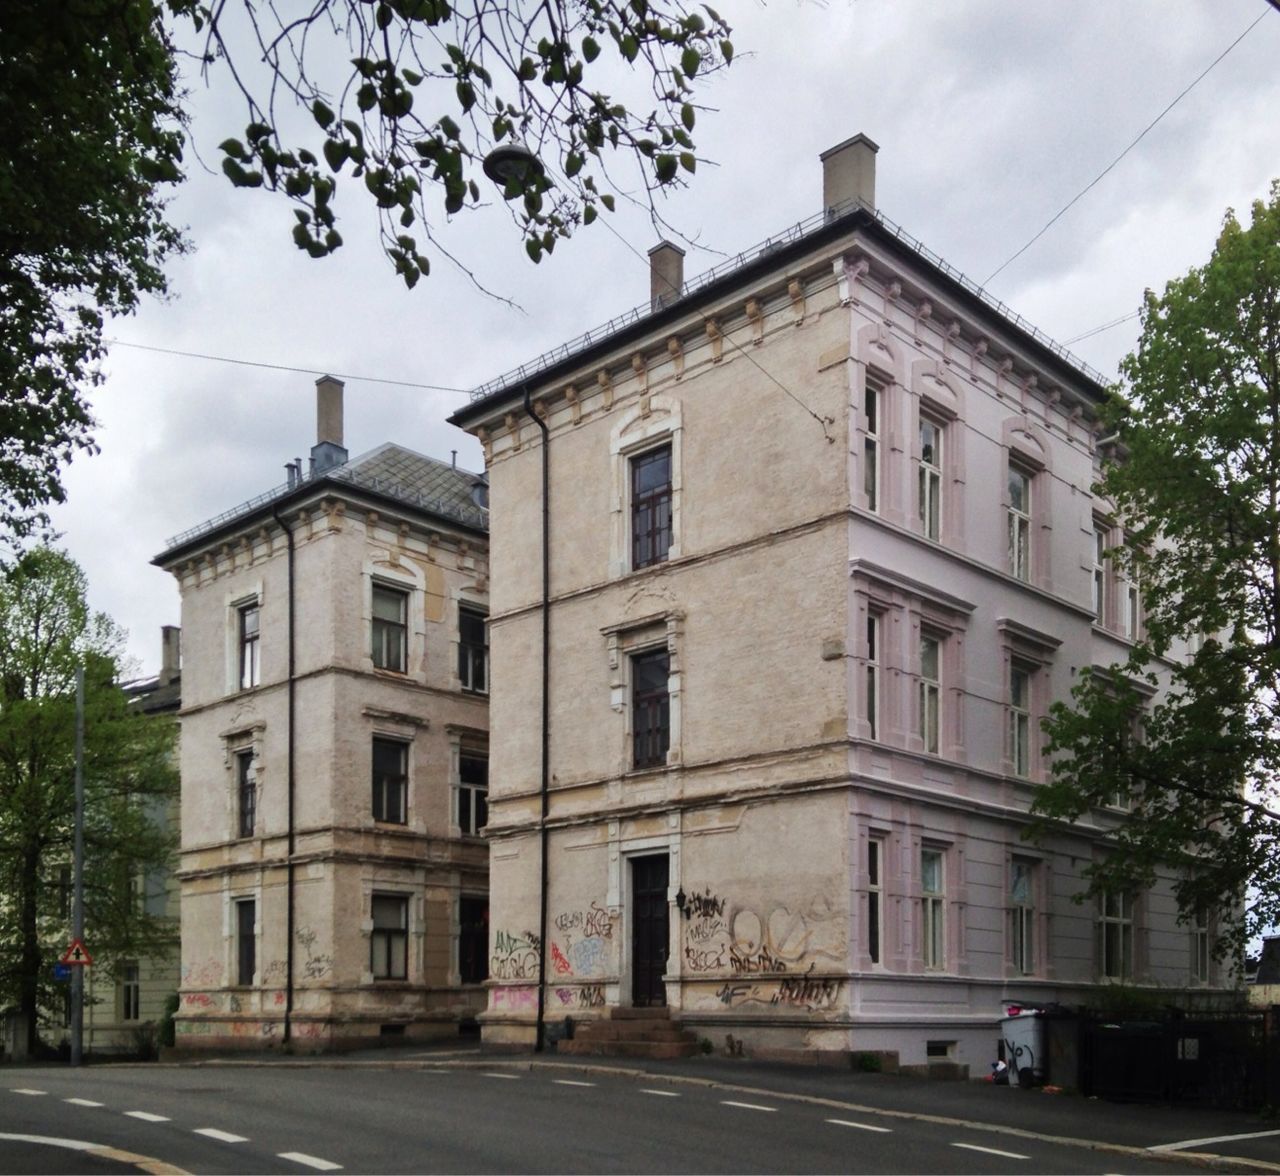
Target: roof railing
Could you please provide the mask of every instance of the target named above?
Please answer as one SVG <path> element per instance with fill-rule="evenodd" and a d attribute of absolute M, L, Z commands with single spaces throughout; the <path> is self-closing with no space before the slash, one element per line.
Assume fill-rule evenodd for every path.
<path fill-rule="evenodd" d="M 943 259 L 882 213 L 855 198 L 815 214 L 754 246 L 722 261 L 686 282 L 680 295 L 664 303 L 664 310 L 738 269 L 767 255 L 778 248 L 803 239 L 831 222 L 858 208 L 866 210 L 892 236 L 934 267 L 953 280 L 1012 325 L 1031 337 L 1085 377 L 1105 388 L 1111 381 Z M 470 400 L 474 403 L 513 385 L 530 381 L 560 362 L 581 353 L 653 313 L 650 303 L 643 303 L 522 365 L 481 385 L 470 392 Z"/>

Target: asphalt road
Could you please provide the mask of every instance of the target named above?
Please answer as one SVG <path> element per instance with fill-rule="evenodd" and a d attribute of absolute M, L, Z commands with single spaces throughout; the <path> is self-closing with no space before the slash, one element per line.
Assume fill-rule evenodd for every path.
<path fill-rule="evenodd" d="M 101 1172 L 139 1170 L 89 1153 L 11 1138 L 20 1136 L 94 1143 L 195 1173 L 431 1172 L 635 1172 L 1149 1173 L 1197 1171 L 1176 1155 L 1138 1156 L 871 1111 L 843 1111 L 828 1099 L 817 1101 L 737 1093 L 722 1087 L 618 1074 L 510 1066 L 447 1068 L 427 1062 L 420 1066 L 342 1068 L 257 1066 L 193 1067 L 25 1067 L 0 1070 L 0 1172 Z"/>

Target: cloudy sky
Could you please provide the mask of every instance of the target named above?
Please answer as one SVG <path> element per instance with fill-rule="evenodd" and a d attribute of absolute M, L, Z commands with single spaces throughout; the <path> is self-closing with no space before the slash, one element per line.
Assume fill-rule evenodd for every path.
<path fill-rule="evenodd" d="M 1280 12 L 1259 0 L 841 0 L 722 0 L 720 11 L 734 24 L 735 63 L 704 92 L 716 112 L 699 121 L 700 168 L 693 187 L 666 200 L 662 213 L 692 241 L 685 272 L 690 276 L 820 210 L 820 151 L 861 130 L 879 143 L 877 197 L 882 212 L 972 278 L 982 283 L 1100 173 L 1237 38 L 1258 23 L 1140 142 L 1039 240 L 988 284 L 993 294 L 1064 343 L 1135 311 L 1143 292 L 1207 259 L 1226 207 L 1246 212 L 1280 173 Z M 488 286 L 509 295 L 521 310 L 488 298 L 442 261 L 413 293 L 405 290 L 377 249 L 372 217 L 340 192 L 344 248 L 327 261 L 311 261 L 292 246 L 288 205 L 238 190 L 194 161 L 172 214 L 189 228 L 195 250 L 170 268 L 172 298 L 112 325 L 106 383 L 93 394 L 101 453 L 78 458 L 66 477 L 70 500 L 54 514 L 65 544 L 88 572 L 92 602 L 127 628 L 140 674 L 157 669 L 160 625 L 180 620 L 174 581 L 148 563 L 170 537 L 283 481 L 283 462 L 306 454 L 314 440 L 314 377 L 324 371 L 347 375 L 346 441 L 353 455 L 390 440 L 479 469 L 479 446 L 444 422 L 466 395 L 374 382 L 372 378 L 466 390 L 647 299 L 649 279 L 640 255 L 657 239 L 646 217 L 622 205 L 612 223 L 626 243 L 597 224 L 534 267 L 507 215 L 496 203 L 442 228 L 443 238 Z M 207 162 L 218 164 L 217 143 L 243 127 L 240 109 L 226 89 L 193 76 L 194 137 Z M 1137 337 L 1131 320 L 1071 344 L 1076 353 L 1109 376 Z M 300 369 L 292 372 L 163 354 L 144 346 Z"/>

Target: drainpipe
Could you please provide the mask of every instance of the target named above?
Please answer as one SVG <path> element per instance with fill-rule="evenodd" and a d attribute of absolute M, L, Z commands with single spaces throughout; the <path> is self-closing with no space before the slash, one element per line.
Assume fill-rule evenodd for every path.
<path fill-rule="evenodd" d="M 534 411 L 527 385 L 524 391 L 524 409 L 542 433 L 542 521 L 541 675 L 540 824 L 540 915 L 539 972 L 535 1048 L 536 1053 L 545 1049 L 545 999 L 548 920 L 548 836 L 547 821 L 549 810 L 549 638 L 550 634 L 549 563 L 550 516 L 549 509 L 549 430 L 547 425 Z"/>
<path fill-rule="evenodd" d="M 272 515 L 285 534 L 287 543 L 288 617 L 287 640 L 288 656 L 287 755 L 287 815 L 288 857 L 286 867 L 287 882 L 286 951 L 286 983 L 282 1045 L 291 1041 L 291 1017 L 294 996 L 293 975 L 295 905 L 295 722 L 296 700 L 295 651 L 295 547 L 294 534 L 281 517 L 277 506 L 273 506 Z"/>

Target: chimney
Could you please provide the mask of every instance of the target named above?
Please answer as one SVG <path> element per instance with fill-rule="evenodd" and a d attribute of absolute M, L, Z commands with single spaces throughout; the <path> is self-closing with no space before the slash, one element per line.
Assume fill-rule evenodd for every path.
<path fill-rule="evenodd" d="M 683 294 L 683 260 L 686 252 L 665 239 L 649 250 L 651 282 L 651 310 L 656 311 L 678 299 Z"/>
<path fill-rule="evenodd" d="M 846 210 L 858 203 L 870 209 L 875 210 L 875 157 L 879 146 L 863 134 L 859 133 L 822 153 L 820 157 L 823 167 L 823 206 L 829 217 L 834 209 Z"/>
<path fill-rule="evenodd" d="M 165 624 L 162 628 L 162 657 L 158 684 L 163 687 L 180 679 L 181 659 L 181 627 Z"/>
<path fill-rule="evenodd" d="M 316 381 L 317 397 L 317 442 L 311 451 L 311 475 L 319 475 L 345 463 L 350 455 L 343 445 L 343 381 L 325 374 Z"/>

